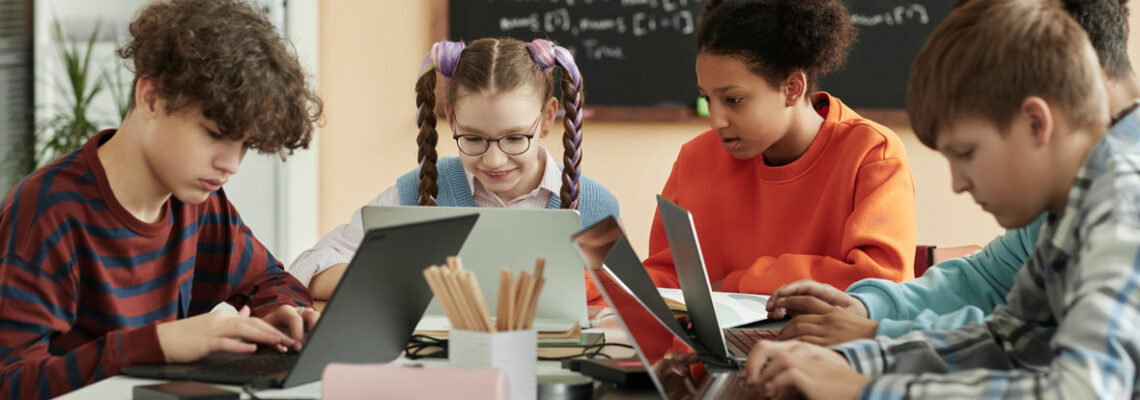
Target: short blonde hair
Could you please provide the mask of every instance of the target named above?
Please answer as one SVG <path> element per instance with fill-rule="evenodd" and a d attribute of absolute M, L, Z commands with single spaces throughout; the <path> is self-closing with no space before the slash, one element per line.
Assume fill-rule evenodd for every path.
<path fill-rule="evenodd" d="M 1102 74 L 1086 32 L 1068 14 L 1057 0 L 991 0 L 970 2 L 953 12 L 931 35 L 913 63 L 907 93 L 907 109 L 913 129 L 923 145 L 935 148 L 937 130 L 962 117 L 979 117 L 995 123 L 1001 131 L 1005 131 L 1026 97 L 1039 96 L 1059 110 L 1076 129 L 1107 123 L 1108 118 L 1103 90 Z"/>

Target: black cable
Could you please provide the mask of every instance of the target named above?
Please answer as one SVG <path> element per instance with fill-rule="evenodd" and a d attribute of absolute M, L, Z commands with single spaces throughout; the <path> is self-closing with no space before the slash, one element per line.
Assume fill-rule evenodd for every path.
<path fill-rule="evenodd" d="M 409 343 L 404 350 L 405 358 L 412 360 L 427 358 L 448 358 L 448 340 L 419 334 L 414 334 Z M 633 349 L 633 347 L 627 344 L 617 343 L 597 343 L 584 346 L 567 346 L 570 347 L 580 347 L 582 351 L 580 353 L 559 357 L 537 357 L 538 360 L 545 361 L 559 361 L 578 358 L 594 358 L 598 357 L 613 358 L 602 352 L 606 347 L 619 347 Z M 433 349 L 438 349 L 438 351 L 427 353 L 426 352 Z"/>

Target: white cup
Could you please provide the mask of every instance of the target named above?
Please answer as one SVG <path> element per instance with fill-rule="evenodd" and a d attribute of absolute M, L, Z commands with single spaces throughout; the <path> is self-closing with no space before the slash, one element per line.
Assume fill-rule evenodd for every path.
<path fill-rule="evenodd" d="M 537 395 L 536 371 L 537 363 L 536 353 L 537 345 L 537 335 L 535 329 L 494 332 L 483 332 L 452 329 L 449 335 L 448 351 L 450 367 L 488 367 L 500 369 L 506 373 L 513 400 L 534 400 Z"/>

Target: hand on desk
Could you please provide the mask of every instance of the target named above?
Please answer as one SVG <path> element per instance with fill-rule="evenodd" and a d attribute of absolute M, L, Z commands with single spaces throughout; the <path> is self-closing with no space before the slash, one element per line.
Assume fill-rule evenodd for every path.
<path fill-rule="evenodd" d="M 870 378 L 853 371 L 845 358 L 835 351 L 822 347 L 798 341 L 759 341 L 755 346 L 749 356 L 744 370 L 748 383 L 761 398 L 772 398 L 781 399 L 794 398 L 801 394 L 809 399 L 856 399 Z"/>
<path fill-rule="evenodd" d="M 285 351 L 287 347 L 297 345 L 297 341 L 284 334 L 266 321 L 250 316 L 250 309 L 246 305 L 237 314 L 223 313 L 207 313 L 184 319 L 158 324 L 156 328 L 159 343 L 164 353 L 167 362 L 190 362 L 195 361 L 214 351 L 222 351 L 240 353 L 251 353 L 257 351 L 257 343 L 277 346 L 278 350 Z"/>

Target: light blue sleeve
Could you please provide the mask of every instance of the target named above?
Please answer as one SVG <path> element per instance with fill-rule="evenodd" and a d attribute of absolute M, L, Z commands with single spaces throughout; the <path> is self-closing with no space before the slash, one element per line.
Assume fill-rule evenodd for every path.
<path fill-rule="evenodd" d="M 1035 246 L 1040 228 L 1044 220 L 1044 214 L 1028 226 L 1009 231 L 996 238 L 975 254 L 961 258 L 944 261 L 931 268 L 921 277 L 901 284 L 881 279 L 865 279 L 850 286 L 846 291 L 864 303 L 871 319 L 880 322 L 876 335 L 895 337 L 916 330 L 946 330 L 981 321 L 990 315 L 996 306 L 1005 304 L 1005 297 L 1012 287 L 1016 275 Z"/>

